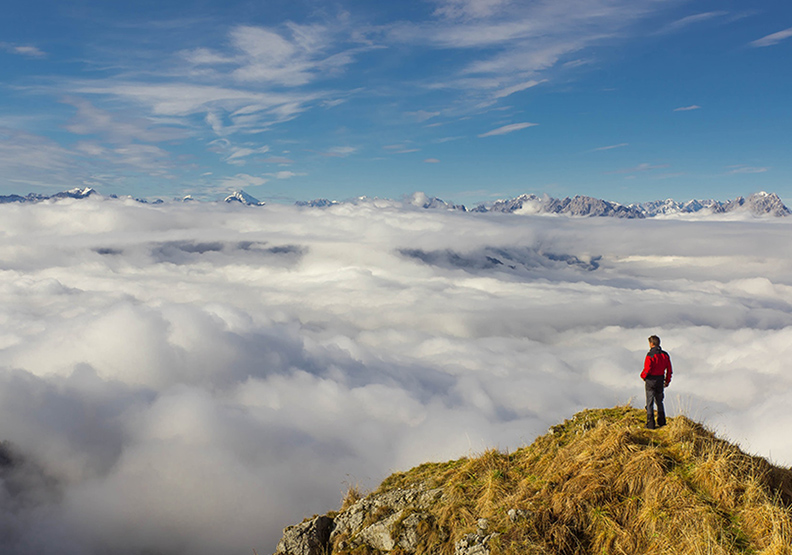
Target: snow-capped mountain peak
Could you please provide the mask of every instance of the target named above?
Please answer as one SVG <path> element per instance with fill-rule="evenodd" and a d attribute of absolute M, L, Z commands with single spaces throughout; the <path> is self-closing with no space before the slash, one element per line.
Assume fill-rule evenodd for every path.
<path fill-rule="evenodd" d="M 246 205 L 257 206 L 261 206 L 265 205 L 265 202 L 259 200 L 242 190 L 234 192 L 230 195 L 225 198 L 223 202 L 229 203 L 238 202 Z"/>

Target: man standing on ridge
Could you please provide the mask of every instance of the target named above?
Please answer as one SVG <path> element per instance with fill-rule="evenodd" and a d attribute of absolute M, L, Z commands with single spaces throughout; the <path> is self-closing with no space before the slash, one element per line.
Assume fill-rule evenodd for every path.
<path fill-rule="evenodd" d="M 648 338 L 650 349 L 646 356 L 641 377 L 645 383 L 646 399 L 647 429 L 653 429 L 664 426 L 666 422 L 665 412 L 663 403 L 664 395 L 664 388 L 669 386 L 672 375 L 670 356 L 660 348 L 660 337 L 653 335 Z M 657 427 L 655 424 L 654 407 L 655 403 L 657 407 Z"/>

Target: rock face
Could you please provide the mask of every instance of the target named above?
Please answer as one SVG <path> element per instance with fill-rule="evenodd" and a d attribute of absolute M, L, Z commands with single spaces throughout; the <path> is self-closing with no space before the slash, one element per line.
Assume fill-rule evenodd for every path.
<path fill-rule="evenodd" d="M 342 550 L 352 550 L 361 546 L 368 546 L 380 551 L 391 551 L 397 547 L 406 552 L 415 552 L 424 529 L 431 527 L 431 516 L 424 511 L 439 499 L 442 493 L 440 489 L 397 489 L 359 500 L 335 518 L 335 526 L 330 539 L 332 543 Z"/>
<path fill-rule="evenodd" d="M 328 544 L 333 527 L 333 519 L 326 516 L 320 516 L 300 524 L 288 527 L 284 530 L 284 534 L 277 546 L 276 553 L 286 555 L 326 555 Z"/>
<path fill-rule="evenodd" d="M 764 215 L 779 216 L 786 216 L 790 214 L 790 210 L 786 207 L 778 196 L 774 193 L 759 192 L 751 195 L 747 198 L 739 197 L 727 204 L 726 211 L 742 208 L 749 210 L 753 215 L 760 216 Z"/>
<path fill-rule="evenodd" d="M 433 517 L 425 510 L 440 499 L 442 491 L 438 489 L 397 489 L 364 498 L 334 516 L 321 516 L 287 528 L 276 549 L 276 555 L 327 555 L 334 551 L 348 552 L 363 549 L 365 553 L 374 550 L 386 553 L 397 549 L 405 553 L 414 553 L 432 526 Z M 442 532 L 439 537 L 444 540 Z"/>

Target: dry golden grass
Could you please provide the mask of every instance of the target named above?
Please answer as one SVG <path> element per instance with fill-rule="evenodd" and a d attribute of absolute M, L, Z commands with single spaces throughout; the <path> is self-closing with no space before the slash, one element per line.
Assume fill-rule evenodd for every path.
<path fill-rule="evenodd" d="M 508 455 L 491 449 L 478 457 L 423 465 L 387 478 L 375 494 L 396 488 L 417 487 L 443 488 L 442 499 L 428 510 L 432 518 L 418 552 L 453 555 L 455 542 L 475 531 L 478 518 L 489 519 L 488 533 L 497 533 L 489 544 L 493 555 L 532 554 L 586 555 L 591 554 L 792 554 L 792 472 L 745 453 L 684 416 L 670 418 L 667 426 L 658 430 L 643 429 L 643 412 L 629 407 L 583 411 L 526 447 Z M 513 522 L 507 514 L 511 508 L 526 512 Z"/>
<path fill-rule="evenodd" d="M 343 511 L 350 507 L 359 500 L 363 497 L 360 487 L 357 485 L 349 485 L 346 492 L 343 497 L 341 506 L 340 511 Z"/>

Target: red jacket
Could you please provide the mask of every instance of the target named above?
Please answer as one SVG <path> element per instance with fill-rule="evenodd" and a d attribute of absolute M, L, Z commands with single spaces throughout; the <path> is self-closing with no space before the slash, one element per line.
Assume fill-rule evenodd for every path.
<path fill-rule="evenodd" d="M 653 347 L 647 354 L 645 359 L 644 368 L 641 374 L 641 378 L 645 379 L 649 376 L 664 376 L 665 385 L 668 386 L 671 380 L 672 374 L 672 367 L 669 355 L 658 347 Z"/>

